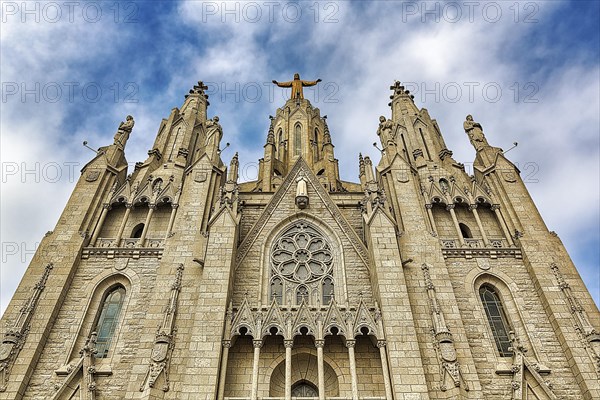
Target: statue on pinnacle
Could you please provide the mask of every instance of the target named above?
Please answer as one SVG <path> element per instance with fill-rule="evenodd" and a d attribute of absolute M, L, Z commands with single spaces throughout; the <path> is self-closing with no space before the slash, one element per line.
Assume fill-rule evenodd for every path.
<path fill-rule="evenodd" d="M 292 88 L 292 92 L 291 99 L 304 99 L 303 92 L 303 87 L 307 87 L 314 86 L 323 80 L 319 79 L 315 81 L 306 81 L 300 79 L 299 73 L 295 73 L 293 81 L 283 82 L 279 82 L 275 80 L 271 81 L 275 84 L 280 87 L 286 88 L 290 87 Z"/>

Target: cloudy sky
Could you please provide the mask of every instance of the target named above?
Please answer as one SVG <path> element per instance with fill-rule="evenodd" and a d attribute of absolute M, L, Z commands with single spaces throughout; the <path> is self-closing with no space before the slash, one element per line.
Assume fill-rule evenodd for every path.
<path fill-rule="evenodd" d="M 303 79 L 324 79 L 317 88 L 304 94 L 327 115 L 344 180 L 357 180 L 357 152 L 379 159 L 374 147 L 379 114 L 389 116 L 389 84 L 398 79 L 413 91 L 416 103 L 436 118 L 455 158 L 469 166 L 475 156 L 461 125 L 469 112 L 483 125 L 490 144 L 507 149 L 515 142 L 520 144 L 507 155 L 517 164 L 549 228 L 559 233 L 596 302 L 600 303 L 599 139 L 600 119 L 599 3 L 595 1 L 463 2 L 251 2 L 177 2 L 141 1 L 64 3 L 3 1 L 1 32 L 1 229 L 0 312 L 4 311 L 42 236 L 54 227 L 76 181 L 79 170 L 94 154 L 81 145 L 86 139 L 93 148 L 109 144 L 120 121 L 131 113 L 137 122 L 126 153 L 130 163 L 144 160 L 161 122 L 199 79 L 208 84 L 210 96 L 209 116 L 220 115 L 225 141 L 233 144 L 222 156 L 226 160 L 239 151 L 243 179 L 253 180 L 271 115 L 284 101 L 286 93 L 268 83 L 272 80 L 289 80 L 298 71 Z"/>

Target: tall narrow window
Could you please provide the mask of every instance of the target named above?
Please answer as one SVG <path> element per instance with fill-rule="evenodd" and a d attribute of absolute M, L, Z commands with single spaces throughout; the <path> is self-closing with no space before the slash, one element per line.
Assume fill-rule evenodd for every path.
<path fill-rule="evenodd" d="M 133 228 L 131 236 L 133 238 L 141 238 L 142 233 L 144 228 L 144 223 L 140 223 Z"/>
<path fill-rule="evenodd" d="M 318 133 L 318 129 L 315 128 L 314 135 L 314 139 L 313 143 L 314 149 L 314 161 L 318 161 L 319 159 L 319 152 Z"/>
<path fill-rule="evenodd" d="M 278 134 L 278 141 L 277 145 L 278 151 L 278 158 L 279 160 L 283 160 L 284 154 L 284 146 L 283 133 L 281 129 L 279 129 Z"/>
<path fill-rule="evenodd" d="M 463 238 L 473 238 L 472 233 L 470 229 L 467 225 L 463 223 L 459 223 L 459 225 Z"/>
<path fill-rule="evenodd" d="M 271 293 L 273 298 L 275 298 L 275 299 L 278 304 L 282 304 L 283 296 L 283 284 L 280 278 L 275 278 L 272 280 L 271 287 Z"/>
<path fill-rule="evenodd" d="M 302 154 L 302 142 L 301 131 L 301 127 L 300 123 L 295 125 L 294 146 L 294 152 L 295 156 L 298 156 Z"/>
<path fill-rule="evenodd" d="M 485 311 L 498 351 L 502 357 L 508 357 L 512 356 L 512 352 L 508 349 L 511 345 L 509 336 L 510 328 L 502 303 L 494 287 L 486 284 L 480 287 L 479 292 Z"/>
<path fill-rule="evenodd" d="M 334 293 L 334 287 L 333 280 L 328 277 L 323 280 L 323 284 L 322 299 L 323 305 L 328 305 L 331 301 L 332 297 Z"/>
<path fill-rule="evenodd" d="M 106 358 L 108 354 L 113 337 L 115 332 L 125 295 L 125 290 L 122 286 L 118 286 L 109 292 L 102 304 L 100 315 L 96 324 L 97 340 L 96 347 L 98 351 L 95 358 Z"/>
<path fill-rule="evenodd" d="M 299 286 L 297 290 L 297 295 L 296 302 L 298 305 L 302 303 L 302 301 L 305 301 L 306 303 L 310 303 L 309 294 L 308 289 L 304 286 Z"/>

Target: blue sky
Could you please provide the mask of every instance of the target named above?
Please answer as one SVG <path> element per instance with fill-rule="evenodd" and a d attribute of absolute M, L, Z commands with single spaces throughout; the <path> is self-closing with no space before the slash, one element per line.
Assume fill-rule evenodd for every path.
<path fill-rule="evenodd" d="M 5 309 L 42 235 L 53 228 L 74 185 L 71 164 L 77 172 L 93 154 L 80 145 L 86 139 L 93 148 L 110 143 L 115 129 L 128 113 L 134 115 L 137 124 L 128 145 L 127 157 L 130 163 L 145 159 L 160 123 L 199 79 L 209 83 L 210 101 L 209 116 L 220 115 L 225 141 L 233 144 L 223 155 L 226 162 L 236 150 L 240 155 L 242 178 L 253 180 L 268 126 L 268 117 L 284 100 L 285 92 L 268 84 L 272 79 L 287 80 L 297 71 L 305 79 L 324 79 L 316 91 L 307 89 L 306 96 L 327 115 L 344 180 L 357 180 L 357 152 L 379 159 L 371 144 L 375 141 L 379 115 L 389 115 L 389 86 L 396 78 L 414 90 L 416 103 L 437 119 L 454 158 L 469 165 L 475 156 L 461 125 L 468 113 L 481 123 L 491 144 L 508 149 L 516 140 L 520 145 L 507 155 L 520 166 L 528 187 L 549 228 L 559 233 L 596 302 L 600 304 L 600 175 L 600 72 L 599 3 L 594 1 L 478 2 L 472 7 L 465 2 L 227 2 L 171 2 L 149 1 L 87 2 L 70 9 L 60 3 L 27 2 L 27 14 L 21 1 L 2 3 L 0 79 L 2 83 L 0 129 L 2 168 L 1 199 L 2 267 L 0 271 L 0 312 Z"/>

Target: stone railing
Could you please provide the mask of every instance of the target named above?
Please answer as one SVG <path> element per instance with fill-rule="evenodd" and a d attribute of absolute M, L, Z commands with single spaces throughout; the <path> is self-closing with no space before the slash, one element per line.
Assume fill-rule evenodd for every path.
<path fill-rule="evenodd" d="M 440 239 L 444 258 L 471 258 L 475 257 L 502 258 L 508 257 L 521 258 L 521 252 L 519 248 L 513 247 L 508 245 L 506 240 L 502 238 L 490 238 L 487 246 L 482 239 L 469 238 L 465 238 L 463 246 L 458 239 Z"/>
<path fill-rule="evenodd" d="M 163 253 L 164 239 L 148 238 L 146 239 L 143 247 L 140 246 L 140 238 L 124 238 L 120 240 L 120 243 L 116 244 L 116 238 L 98 238 L 94 246 L 90 246 L 84 249 L 82 254 L 82 258 L 96 257 L 119 258 L 137 258 L 144 257 L 161 258 Z"/>

